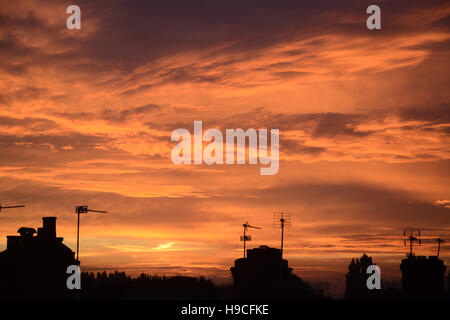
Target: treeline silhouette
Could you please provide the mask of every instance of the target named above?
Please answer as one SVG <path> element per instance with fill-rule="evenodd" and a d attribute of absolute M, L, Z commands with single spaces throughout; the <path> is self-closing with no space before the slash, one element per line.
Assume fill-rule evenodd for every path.
<path fill-rule="evenodd" d="M 175 276 L 166 276 L 150 275 L 143 273 L 136 277 L 132 277 L 123 272 L 116 271 L 109 273 L 105 271 L 96 273 L 90 272 L 81 272 L 81 290 L 76 290 L 74 297 L 80 299 L 187 299 L 216 299 L 241 298 L 233 294 L 233 284 L 221 285 L 216 285 L 210 280 L 202 276 L 198 277 L 183 276 L 179 275 Z M 329 298 L 320 290 L 314 290 L 306 283 L 296 275 L 292 275 L 289 282 L 289 286 L 283 296 L 273 296 L 270 298 L 291 298 L 322 299 Z"/>
<path fill-rule="evenodd" d="M 104 271 L 96 274 L 89 272 L 82 272 L 81 277 L 81 286 L 82 290 L 77 290 L 76 297 L 86 299 L 166 299 L 189 298 L 195 299 L 208 298 L 219 298 L 231 294 L 231 286 L 217 286 L 211 280 L 207 279 L 202 276 L 198 278 L 186 276 L 165 276 L 149 275 L 142 273 L 137 277 L 128 276 L 125 272 L 120 272 L 116 271 L 108 274 Z"/>
<path fill-rule="evenodd" d="M 380 290 L 368 290 L 366 283 L 369 276 L 366 271 L 369 266 L 374 264 L 372 258 L 365 254 L 359 259 L 352 259 L 348 267 L 349 272 L 345 275 L 346 289 L 345 287 L 344 297 L 347 299 L 359 299 L 378 298 L 382 296 Z"/>

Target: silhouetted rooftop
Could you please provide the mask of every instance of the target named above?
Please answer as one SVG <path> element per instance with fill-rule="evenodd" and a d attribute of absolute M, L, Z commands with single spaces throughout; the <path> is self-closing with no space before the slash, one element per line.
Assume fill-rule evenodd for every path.
<path fill-rule="evenodd" d="M 37 236 L 34 228 L 21 227 L 18 232 L 21 236 L 7 236 L 7 249 L 0 253 L 0 295 L 10 298 L 17 297 L 26 298 L 61 297 L 66 290 L 66 280 L 67 276 L 66 272 L 68 265 L 77 265 L 80 263 L 74 258 L 75 254 L 70 248 L 63 244 L 63 237 L 56 237 L 56 217 L 43 217 L 43 227 L 38 229 Z"/>

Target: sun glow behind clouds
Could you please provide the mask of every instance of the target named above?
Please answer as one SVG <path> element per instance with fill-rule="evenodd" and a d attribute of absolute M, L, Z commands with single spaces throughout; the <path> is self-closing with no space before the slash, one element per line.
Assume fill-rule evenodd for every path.
<path fill-rule="evenodd" d="M 156 247 L 155 246 L 154 250 L 166 250 L 172 247 L 175 243 L 176 242 L 168 242 L 170 243 L 160 244 Z"/>
<path fill-rule="evenodd" d="M 159 251 L 172 251 L 187 250 L 184 248 L 179 247 L 173 248 L 176 242 L 171 242 L 167 243 L 162 243 L 157 245 L 156 247 L 150 248 L 146 246 L 136 245 L 110 245 L 104 246 L 107 248 L 116 250 L 120 253 L 141 253 Z"/>

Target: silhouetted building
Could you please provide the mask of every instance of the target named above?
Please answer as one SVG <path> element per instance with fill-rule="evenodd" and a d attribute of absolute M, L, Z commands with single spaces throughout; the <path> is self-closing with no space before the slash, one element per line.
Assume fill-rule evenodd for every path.
<path fill-rule="evenodd" d="M 233 278 L 233 292 L 235 297 L 250 298 L 261 298 L 314 297 L 312 289 L 298 277 L 292 274 L 292 268 L 288 268 L 288 261 L 282 258 L 280 249 L 271 248 L 266 246 L 259 246 L 261 247 L 247 250 L 247 257 L 235 260 L 235 266 L 230 268 Z"/>
<path fill-rule="evenodd" d="M 442 298 L 445 292 L 444 285 L 444 279 L 446 267 L 443 261 L 434 256 L 424 257 L 426 256 L 421 256 L 409 255 L 407 259 L 403 259 L 400 267 L 402 274 L 402 287 L 404 296 L 410 298 Z"/>
<path fill-rule="evenodd" d="M 37 235 L 35 229 L 22 227 L 18 230 L 19 236 L 7 236 L 7 249 L 0 253 L 0 297 L 5 298 L 65 298 L 69 296 L 71 292 L 67 289 L 66 282 L 69 275 L 66 272 L 68 265 L 79 265 L 79 261 L 75 260 L 75 254 L 70 248 L 63 244 L 63 237 L 56 237 L 56 217 L 43 217 L 43 228 L 38 228 Z"/>

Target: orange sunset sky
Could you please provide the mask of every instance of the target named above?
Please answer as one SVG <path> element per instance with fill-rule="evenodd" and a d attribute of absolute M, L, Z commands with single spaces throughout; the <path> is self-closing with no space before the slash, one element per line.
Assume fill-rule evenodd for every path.
<path fill-rule="evenodd" d="M 417 255 L 436 255 L 436 236 L 450 240 L 449 137 L 450 130 L 449 93 L 450 6 L 448 1 L 128 1 L 0 1 L 0 205 L 26 204 L 26 208 L 0 212 L 0 251 L 6 247 L 6 235 L 14 235 L 20 226 L 39 228 L 42 216 L 57 216 L 57 232 L 72 249 L 76 249 L 76 204 L 110 212 L 104 215 L 94 213 L 82 216 L 80 256 L 82 270 L 125 270 L 132 274 L 141 273 L 205 275 L 219 282 L 231 281 L 229 268 L 242 253 L 239 237 L 245 220 L 263 229 L 251 231 L 250 247 L 264 245 L 279 247 L 280 230 L 271 228 L 273 211 L 292 212 L 292 228 L 285 233 L 285 256 L 296 274 L 308 281 L 328 281 L 336 288 L 343 285 L 346 268 L 352 257 L 368 253 L 381 268 L 383 279 L 400 278 L 399 264 L 406 252 L 403 242 L 403 227 L 422 228 L 424 245 L 416 250 Z M 280 130 L 280 170 L 275 176 L 260 176 L 260 165 L 174 165 L 171 160 L 171 132 L 178 127 L 193 131 L 193 120 L 202 120 L 205 128 L 276 128 Z M 366 28 L 366 7 L 373 3 L 381 7 L 382 29 L 371 31 Z M 81 30 L 66 29 L 66 7 L 74 3 L 81 7 Z M 442 248 L 441 257 L 450 264 L 449 241 Z"/>

